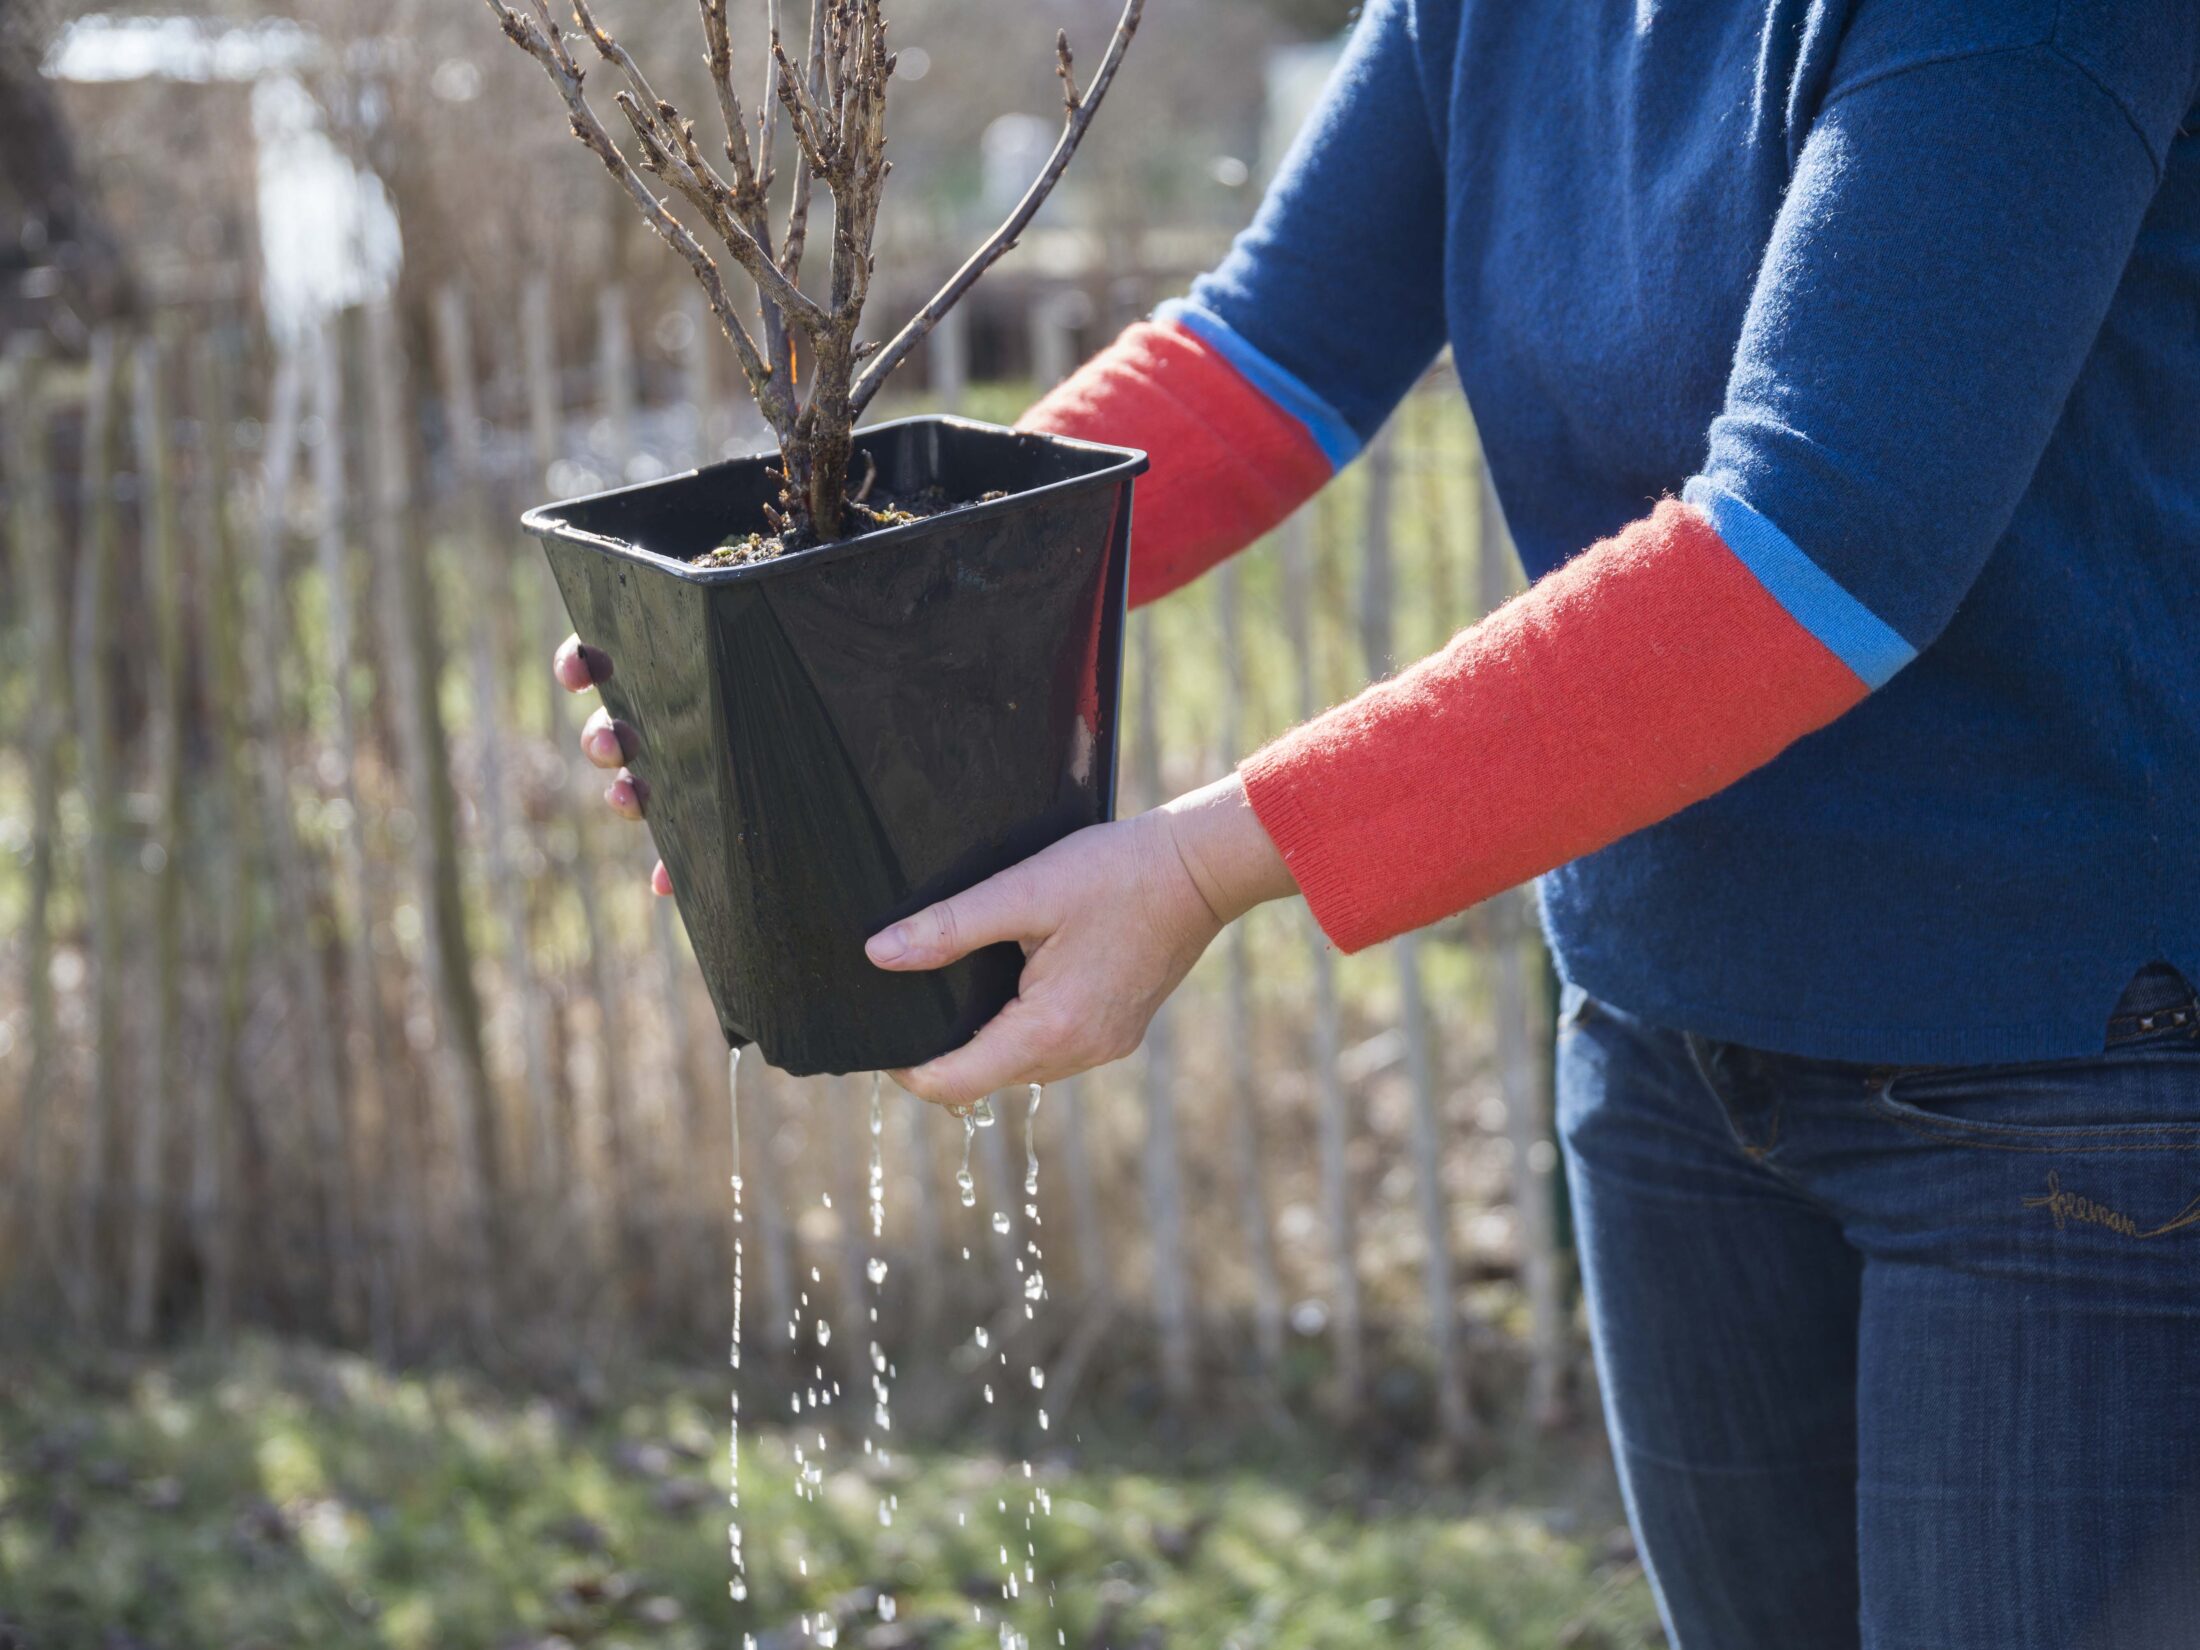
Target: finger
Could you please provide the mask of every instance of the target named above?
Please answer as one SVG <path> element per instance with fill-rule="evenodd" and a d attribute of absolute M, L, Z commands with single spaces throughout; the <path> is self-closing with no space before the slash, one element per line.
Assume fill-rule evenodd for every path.
<path fill-rule="evenodd" d="M 613 673 L 612 660 L 601 650 L 581 643 L 578 635 L 569 635 L 554 657 L 553 672 L 560 685 L 569 692 L 578 693 L 609 679 Z"/>
<path fill-rule="evenodd" d="M 1046 1078 L 1062 1065 L 1062 1052 L 1049 1046 L 1049 1033 L 1021 999 L 1015 999 L 967 1044 L 916 1068 L 892 1073 L 895 1081 L 910 1092 L 934 1104 L 951 1107 L 968 1105 L 998 1090 Z"/>
<path fill-rule="evenodd" d="M 1019 865 L 889 927 L 867 941 L 866 953 L 875 966 L 898 971 L 932 969 L 946 965 L 989 943 L 1042 938 L 1050 929 L 1044 908 L 1044 885 Z"/>
<path fill-rule="evenodd" d="M 593 764 L 601 768 L 617 768 L 630 759 L 638 748 L 638 735 L 632 726 L 612 718 L 608 710 L 600 707 L 587 720 L 580 735 L 583 752 Z"/>
<path fill-rule="evenodd" d="M 670 897 L 673 892 L 670 876 L 662 860 L 658 860 L 654 868 L 651 877 L 652 891 L 660 897 Z"/>
<path fill-rule="evenodd" d="M 648 783 L 623 766 L 603 795 L 613 811 L 628 820 L 638 821 L 643 819 L 649 793 Z"/>

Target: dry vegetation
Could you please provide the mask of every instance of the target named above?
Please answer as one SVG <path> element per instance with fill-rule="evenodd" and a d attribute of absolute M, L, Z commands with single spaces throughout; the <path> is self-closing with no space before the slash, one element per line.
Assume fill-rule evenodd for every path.
<path fill-rule="evenodd" d="M 653 231 L 687 263 L 706 293 L 710 312 L 731 343 L 745 381 L 779 443 L 782 509 L 766 508 L 769 529 L 791 547 L 843 537 L 848 509 L 848 469 L 854 426 L 886 379 L 1027 227 L 1064 173 L 1115 76 L 1142 14 L 1143 0 L 1128 0 L 1091 85 L 1080 88 L 1066 31 L 1055 46 L 1065 114 L 1061 135 L 1041 172 L 1006 220 L 891 339 L 858 338 L 875 264 L 874 243 L 888 175 L 887 95 L 896 64 L 879 0 L 814 0 L 800 67 L 784 48 L 777 0 L 771 0 L 768 83 L 752 128 L 734 84 L 734 59 L 725 0 L 699 0 L 706 50 L 731 180 L 714 167 L 688 118 L 655 91 L 632 54 L 598 21 L 586 0 L 573 0 L 575 21 L 595 50 L 626 82 L 614 97 L 639 149 L 639 164 L 629 159 L 587 100 L 584 75 L 547 0 L 486 0 L 509 38 L 539 63 L 560 91 L 574 132 L 621 184 Z M 760 336 L 753 334 L 709 252 L 653 191 L 645 172 L 685 198 L 754 287 Z M 813 193 L 820 184 L 832 198 L 831 253 L 826 299 L 814 300 L 800 287 Z M 774 240 L 771 203 L 782 105 L 797 156 L 784 229 Z"/>

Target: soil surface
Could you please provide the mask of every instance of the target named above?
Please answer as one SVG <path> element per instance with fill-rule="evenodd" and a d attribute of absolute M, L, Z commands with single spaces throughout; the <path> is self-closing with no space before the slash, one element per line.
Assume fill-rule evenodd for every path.
<path fill-rule="evenodd" d="M 904 495 L 878 490 L 875 503 L 851 499 L 848 508 L 851 530 L 842 540 L 936 516 L 975 503 L 992 501 L 1007 496 L 1001 491 L 989 491 L 975 500 L 950 498 L 945 490 L 933 485 Z M 691 565 L 701 568 L 740 566 L 773 560 L 796 551 L 815 547 L 814 542 L 795 539 L 791 533 L 769 534 L 753 531 L 745 535 L 730 536 L 714 548 L 693 559 Z"/>

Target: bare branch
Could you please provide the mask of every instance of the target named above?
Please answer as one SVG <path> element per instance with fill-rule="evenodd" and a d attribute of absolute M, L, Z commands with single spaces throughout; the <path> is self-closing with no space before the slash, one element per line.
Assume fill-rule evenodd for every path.
<path fill-rule="evenodd" d="M 797 76 L 782 47 L 775 40 L 772 51 L 779 71 L 778 83 L 780 99 L 789 112 L 792 130 L 813 173 L 829 177 L 838 163 L 836 128 L 829 128 L 827 117 L 809 88 Z"/>
<path fill-rule="evenodd" d="M 790 280 L 799 280 L 806 245 L 807 223 L 815 172 L 807 154 L 799 154 L 786 232 L 782 240 L 781 267 Z M 823 72 L 823 37 L 825 0 L 811 0 L 808 63 L 808 89 L 814 102 L 821 84 Z M 772 43 L 775 76 L 780 52 L 775 36 Z"/>
<path fill-rule="evenodd" d="M 690 232 L 666 207 L 617 145 L 585 98 L 583 73 L 574 62 L 542 0 L 530 0 L 539 21 L 530 21 L 502 0 L 485 0 L 509 38 L 533 56 L 553 81 L 566 104 L 574 134 L 593 151 L 638 206 L 650 227 L 688 263 L 704 290 L 711 309 L 734 346 L 738 361 L 760 406 L 766 404 L 772 375 L 728 296 L 717 265 Z"/>
<path fill-rule="evenodd" d="M 738 178 L 748 180 L 756 175 L 748 143 L 743 112 L 732 82 L 731 46 L 724 0 L 698 0 L 706 39 L 706 58 L 725 129 L 725 150 Z M 767 145 L 764 162 L 767 173 L 771 162 Z"/>
<path fill-rule="evenodd" d="M 1144 0 L 1126 0 L 1106 52 L 1087 92 L 1074 97 L 1066 41 L 1060 43 L 1058 60 L 1069 100 L 1064 128 L 1043 169 L 1007 219 L 866 367 L 851 389 L 851 410 L 859 415 L 896 368 L 991 265 L 1012 248 L 1057 184 L 1105 97 L 1141 17 Z"/>
<path fill-rule="evenodd" d="M 588 35 L 599 54 L 625 74 L 632 90 L 646 108 L 655 110 L 661 102 L 638 65 L 624 46 L 597 22 L 586 0 L 571 0 L 575 19 Z"/>

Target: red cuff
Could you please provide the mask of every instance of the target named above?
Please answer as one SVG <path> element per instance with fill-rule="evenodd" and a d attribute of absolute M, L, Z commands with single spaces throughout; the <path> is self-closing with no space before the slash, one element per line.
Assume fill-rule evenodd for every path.
<path fill-rule="evenodd" d="M 1136 484 L 1129 600 L 1142 605 L 1182 585 L 1275 527 L 1331 477 L 1331 463 L 1301 423 L 1276 407 L 1205 341 L 1173 323 L 1140 322 L 1027 412 L 1019 427 L 1143 449 L 1151 456 L 1151 470 Z"/>
<path fill-rule="evenodd" d="M 1673 502 L 1577 557 L 1425 661 L 1277 740 L 1241 765 L 1249 799 L 1332 941 L 1349 952 L 1408 931 L 1603 846 L 1719 791 L 1863 699 L 1866 684 L 1782 607 L 1695 509 Z"/>

